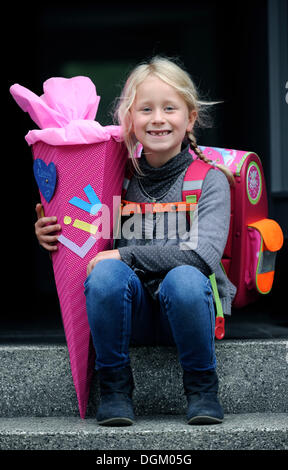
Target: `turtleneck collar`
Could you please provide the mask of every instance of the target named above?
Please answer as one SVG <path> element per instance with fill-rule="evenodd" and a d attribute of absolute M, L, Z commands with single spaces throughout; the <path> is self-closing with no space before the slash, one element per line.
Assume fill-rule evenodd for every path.
<path fill-rule="evenodd" d="M 150 165 L 147 160 L 144 153 L 139 160 L 139 165 L 144 174 L 143 178 L 151 178 L 157 181 L 158 179 L 167 178 L 171 177 L 173 174 L 177 174 L 177 176 L 186 168 L 188 164 L 192 162 L 192 157 L 188 150 L 189 150 L 189 146 L 187 146 L 179 153 L 164 164 L 160 167 L 155 168 Z"/>
<path fill-rule="evenodd" d="M 139 165 L 144 175 L 144 176 L 136 174 L 136 177 L 140 179 L 142 185 L 147 192 L 157 198 L 175 182 L 178 177 L 188 166 L 193 160 L 192 156 L 189 152 L 189 145 L 181 150 L 182 151 L 172 158 L 162 166 L 157 168 L 152 167 L 147 161 L 144 153 L 139 160 Z"/>

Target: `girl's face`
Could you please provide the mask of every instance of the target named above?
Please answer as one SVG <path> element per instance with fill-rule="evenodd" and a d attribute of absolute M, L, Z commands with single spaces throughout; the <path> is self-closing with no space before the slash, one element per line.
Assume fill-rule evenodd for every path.
<path fill-rule="evenodd" d="M 146 78 L 137 88 L 135 100 L 131 108 L 132 126 L 133 131 L 137 139 L 143 146 L 146 158 L 149 164 L 154 167 L 160 167 L 176 155 L 181 151 L 181 145 L 187 131 L 192 131 L 197 115 L 196 111 L 189 112 L 186 102 L 176 90 L 176 89 L 155 76 L 151 75 Z"/>

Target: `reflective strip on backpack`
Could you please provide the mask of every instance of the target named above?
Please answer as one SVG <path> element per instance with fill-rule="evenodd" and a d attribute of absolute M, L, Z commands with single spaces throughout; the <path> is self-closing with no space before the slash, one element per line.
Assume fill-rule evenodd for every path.
<path fill-rule="evenodd" d="M 183 191 L 199 190 L 202 189 L 203 181 L 204 180 L 199 180 L 185 181 L 184 179 L 182 190 Z"/>

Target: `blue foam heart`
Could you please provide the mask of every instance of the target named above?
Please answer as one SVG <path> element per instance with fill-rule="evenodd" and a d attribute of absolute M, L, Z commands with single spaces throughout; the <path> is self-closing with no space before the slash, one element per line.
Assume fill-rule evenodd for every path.
<path fill-rule="evenodd" d="M 49 203 L 54 194 L 56 183 L 56 168 L 55 164 L 51 161 L 48 166 L 42 159 L 39 158 L 34 160 L 33 169 L 34 174 L 38 187 L 46 201 Z"/>

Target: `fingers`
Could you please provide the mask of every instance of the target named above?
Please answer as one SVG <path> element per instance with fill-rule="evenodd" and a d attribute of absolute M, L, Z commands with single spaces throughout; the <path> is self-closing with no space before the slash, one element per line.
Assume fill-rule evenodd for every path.
<path fill-rule="evenodd" d="M 38 219 L 36 223 L 35 224 L 35 232 L 37 237 L 46 237 L 46 241 L 48 240 L 47 238 L 48 234 L 50 236 L 55 232 L 57 232 L 61 230 L 61 226 L 60 224 L 56 224 L 57 218 L 55 217 L 45 217 Z"/>
<path fill-rule="evenodd" d="M 56 232 L 60 232 L 61 228 L 60 224 L 56 224 L 57 220 L 56 216 L 48 217 L 43 216 L 43 206 L 39 203 L 35 208 L 37 216 L 37 220 L 35 224 L 35 233 L 39 243 L 42 247 L 49 251 L 57 251 L 57 246 L 56 244 L 58 240 L 58 236 Z"/>
<path fill-rule="evenodd" d="M 36 235 L 38 239 L 38 241 L 41 246 L 49 251 L 57 251 L 58 247 L 57 248 L 58 236 L 55 232 L 53 234 L 49 234 L 49 233 L 46 235 L 41 232 L 36 232 Z"/>
<path fill-rule="evenodd" d="M 48 251 L 50 252 L 54 252 L 58 250 L 58 246 L 57 245 L 53 245 L 52 242 L 47 243 L 43 241 L 41 243 L 39 240 L 39 244 Z M 56 242 L 58 240 L 57 238 Z"/>
<path fill-rule="evenodd" d="M 88 263 L 87 270 L 87 275 L 89 275 L 95 266 L 98 262 L 107 259 L 114 259 L 121 260 L 121 257 L 118 249 L 114 249 L 112 250 L 108 250 L 100 252 Z"/>
<path fill-rule="evenodd" d="M 44 210 L 42 204 L 38 203 L 37 205 L 36 203 L 36 208 L 35 208 L 38 220 L 39 219 L 42 217 L 43 217 L 44 213 Z"/>
<path fill-rule="evenodd" d="M 44 234 L 45 233 L 49 233 L 55 231 L 57 231 L 61 229 L 61 226 L 58 224 L 56 224 L 57 220 L 58 219 L 54 216 L 50 217 L 42 217 L 37 220 L 35 224 L 36 231 L 37 230 L 42 230 Z"/>
<path fill-rule="evenodd" d="M 87 276 L 89 276 L 89 275 L 93 269 L 97 262 L 96 257 L 94 258 L 88 263 L 87 270 Z"/>

